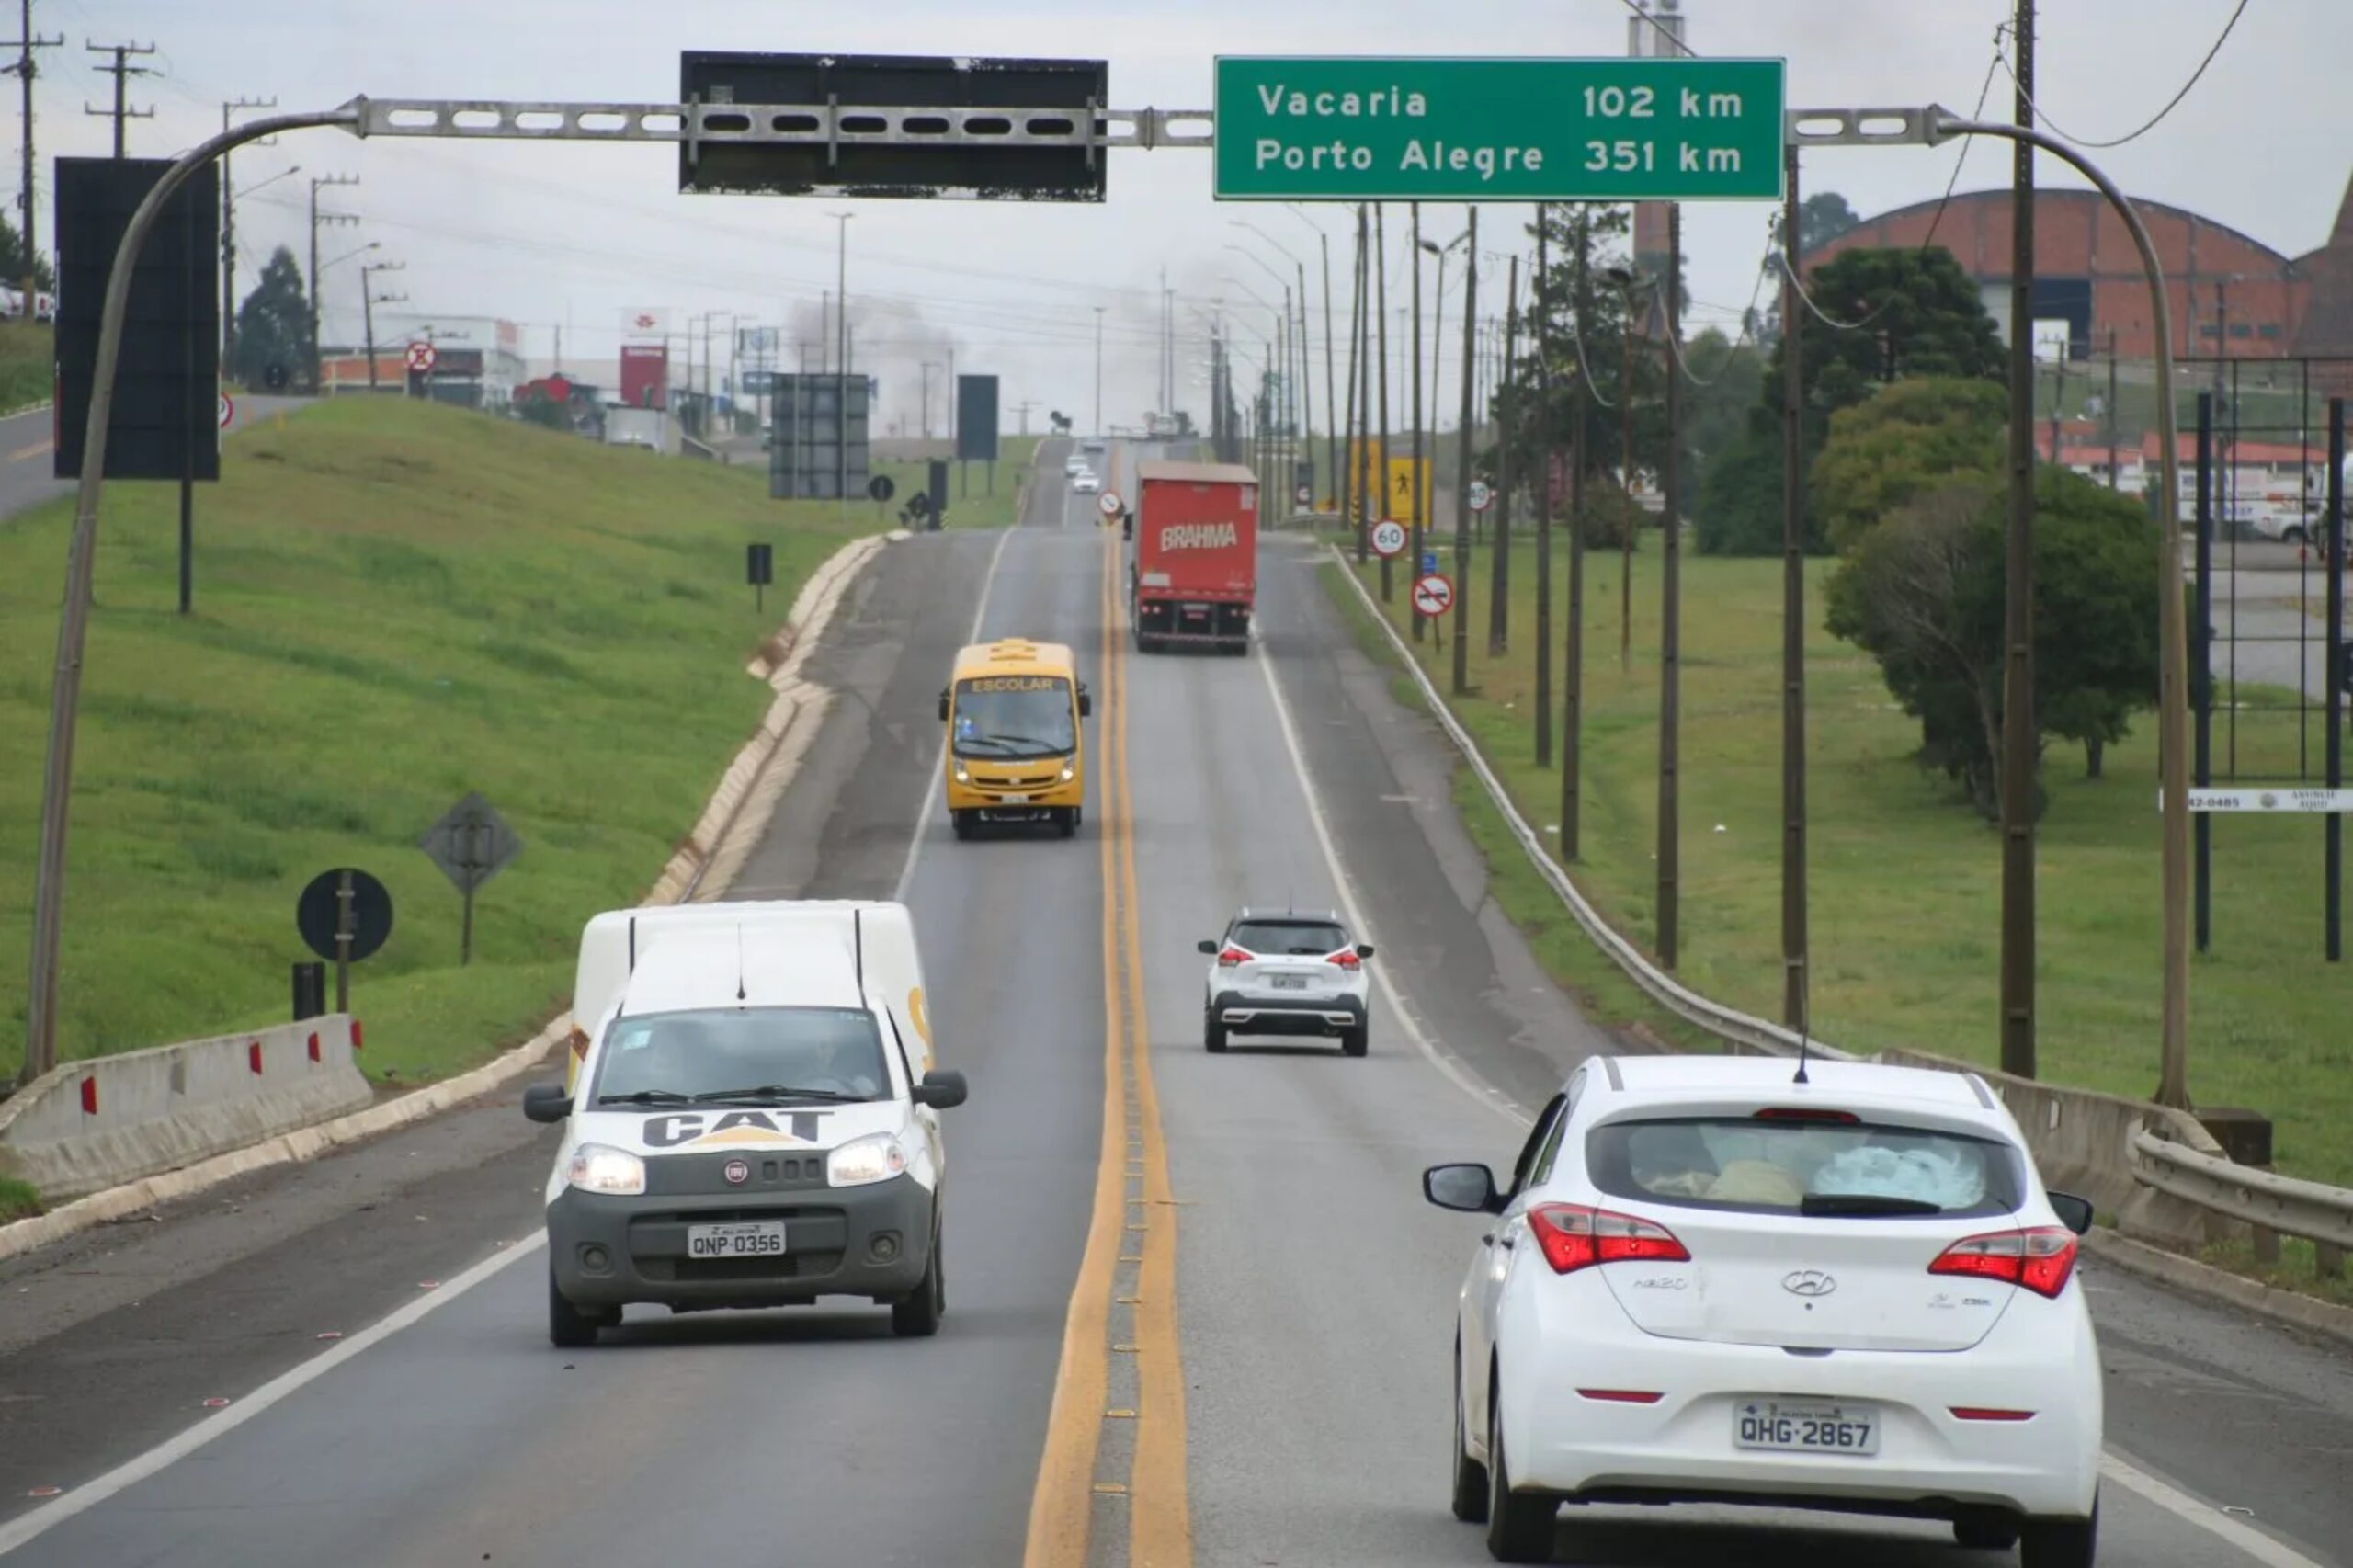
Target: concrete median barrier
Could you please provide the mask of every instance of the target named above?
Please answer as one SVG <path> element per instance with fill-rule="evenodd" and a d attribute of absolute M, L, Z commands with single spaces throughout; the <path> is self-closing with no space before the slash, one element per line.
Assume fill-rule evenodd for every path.
<path fill-rule="evenodd" d="M 362 1027 L 349 1016 L 335 1015 L 281 1026 L 67 1062 L 39 1078 L 0 1106 L 0 1173 L 28 1182 L 51 1199 L 74 1197 L 164 1171 L 366 1106 L 374 1096 L 357 1062 Z"/>

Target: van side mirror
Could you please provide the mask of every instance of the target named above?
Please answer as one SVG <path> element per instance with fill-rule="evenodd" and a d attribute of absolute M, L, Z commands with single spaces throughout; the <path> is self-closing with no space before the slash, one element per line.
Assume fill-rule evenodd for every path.
<path fill-rule="evenodd" d="M 910 1096 L 915 1104 L 938 1109 L 949 1108 L 965 1103 L 969 1093 L 966 1078 L 960 1070 L 936 1069 L 926 1074 L 922 1081 L 914 1086 Z"/>
<path fill-rule="evenodd" d="M 1079 715 L 1083 719 L 1090 717 L 1092 712 L 1092 702 L 1091 694 L 1084 683 L 1080 683 L 1077 688 L 1077 708 Z"/>
<path fill-rule="evenodd" d="M 1202 939 L 1197 943 L 1197 950 L 1206 956 L 1213 956 L 1221 950 L 1219 942 L 1212 939 Z"/>
<path fill-rule="evenodd" d="M 1361 960 L 1368 960 L 1374 956 L 1374 948 L 1371 944 L 1358 943 L 1355 949 L 1358 958 Z"/>
<path fill-rule="evenodd" d="M 573 1109 L 573 1098 L 563 1085 L 542 1084 L 529 1086 L 524 1094 L 523 1109 L 528 1119 L 538 1123 L 557 1123 L 568 1119 Z"/>
<path fill-rule="evenodd" d="M 2071 1194 L 2052 1191 L 2045 1194 L 2054 1211 L 2065 1226 L 2078 1236 L 2087 1233 L 2095 1222 L 2095 1207 L 2088 1199 Z"/>
<path fill-rule="evenodd" d="M 950 717 L 950 694 L 944 687 L 938 698 L 938 708 L 939 720 L 944 722 Z"/>
<path fill-rule="evenodd" d="M 1423 1187 L 1427 1200 L 1437 1206 L 1459 1211 L 1475 1213 L 1500 1213 L 1505 1204 L 1495 1187 L 1491 1170 L 1483 1164 L 1448 1164 L 1427 1168 L 1423 1176 Z"/>

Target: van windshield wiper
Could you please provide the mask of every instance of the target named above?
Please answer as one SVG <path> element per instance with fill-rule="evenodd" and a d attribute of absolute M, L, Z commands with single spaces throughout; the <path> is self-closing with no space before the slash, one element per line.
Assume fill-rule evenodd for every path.
<path fill-rule="evenodd" d="M 703 1092 L 691 1096 L 693 1103 L 739 1103 L 760 1104 L 796 1099 L 810 1099 L 839 1103 L 868 1103 L 870 1096 L 817 1088 L 771 1085 Z"/>
<path fill-rule="evenodd" d="M 692 1097 L 680 1092 L 665 1089 L 647 1089 L 626 1094 L 600 1096 L 597 1103 L 600 1105 L 623 1104 L 650 1105 L 685 1105 L 692 1103 Z"/>
<path fill-rule="evenodd" d="M 1934 1215 L 1945 1212 L 1943 1206 L 1932 1201 L 1890 1195 L 1856 1193 L 1808 1194 L 1801 1201 L 1800 1213 L 1812 1217 Z"/>

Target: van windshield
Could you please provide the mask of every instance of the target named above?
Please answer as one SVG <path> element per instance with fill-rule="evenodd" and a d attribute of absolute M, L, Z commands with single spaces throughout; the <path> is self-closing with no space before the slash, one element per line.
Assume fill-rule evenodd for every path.
<path fill-rule="evenodd" d="M 2002 1142 L 1950 1131 L 1874 1123 L 1708 1117 L 1612 1121 L 1592 1129 L 1586 1146 L 1589 1176 L 1600 1189 L 1622 1199 L 1750 1212 L 1853 1217 L 2008 1214 L 2023 1201 L 2025 1181 L 2018 1151 Z"/>
<path fill-rule="evenodd" d="M 1065 755 L 1076 750 L 1077 741 L 1070 680 L 1059 676 L 1026 675 L 972 677 L 957 683 L 953 713 L 953 749 L 956 756 L 981 758 L 1015 758 Z"/>
<path fill-rule="evenodd" d="M 767 1087 L 810 1091 L 810 1097 L 870 1100 L 888 1096 L 890 1081 L 879 1031 L 871 1013 L 855 1007 L 720 1008 L 621 1016 L 608 1031 L 590 1099 L 600 1104 L 644 1098 L 651 1103 L 688 1103 L 702 1096 L 722 1096 Z"/>

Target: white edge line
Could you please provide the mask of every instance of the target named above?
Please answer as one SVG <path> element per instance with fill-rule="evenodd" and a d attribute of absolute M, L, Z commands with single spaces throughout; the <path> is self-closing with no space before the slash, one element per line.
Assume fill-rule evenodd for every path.
<path fill-rule="evenodd" d="M 2325 1568 L 2322 1564 L 2274 1539 L 2166 1483 L 2143 1471 L 2110 1449 L 2103 1452 L 2100 1468 L 2102 1475 L 2174 1516 L 2214 1536 L 2267 1568 Z"/>
<path fill-rule="evenodd" d="M 545 1244 L 545 1233 L 541 1228 L 477 1263 L 363 1331 L 277 1376 L 232 1405 L 69 1493 L 0 1527 L 0 1556 L 9 1552 L 201 1449 L 262 1414 L 345 1362 L 397 1334 Z"/>
<path fill-rule="evenodd" d="M 892 894 L 893 902 L 904 903 L 913 879 L 936 803 L 927 782 L 943 777 L 949 742 L 944 729 L 939 748 L 929 774 L 903 867 Z M 1017 517 L 1014 524 L 1003 532 L 992 552 L 967 639 L 968 643 L 979 641 L 1001 557 L 1020 523 Z"/>
<path fill-rule="evenodd" d="M 1318 841 L 1344 909 L 1361 939 L 1379 947 L 1338 853 L 1315 785 L 1310 774 L 1291 714 L 1262 642 L 1254 660 L 1259 666 L 1274 705 L 1276 716 Z M 1485 1085 L 1438 1052 L 1415 1022 L 1385 968 L 1375 965 L 1372 975 L 1400 1028 L 1429 1063 L 1474 1101 L 1518 1124 L 1525 1121 L 1529 1114 L 1506 1096 Z"/>

